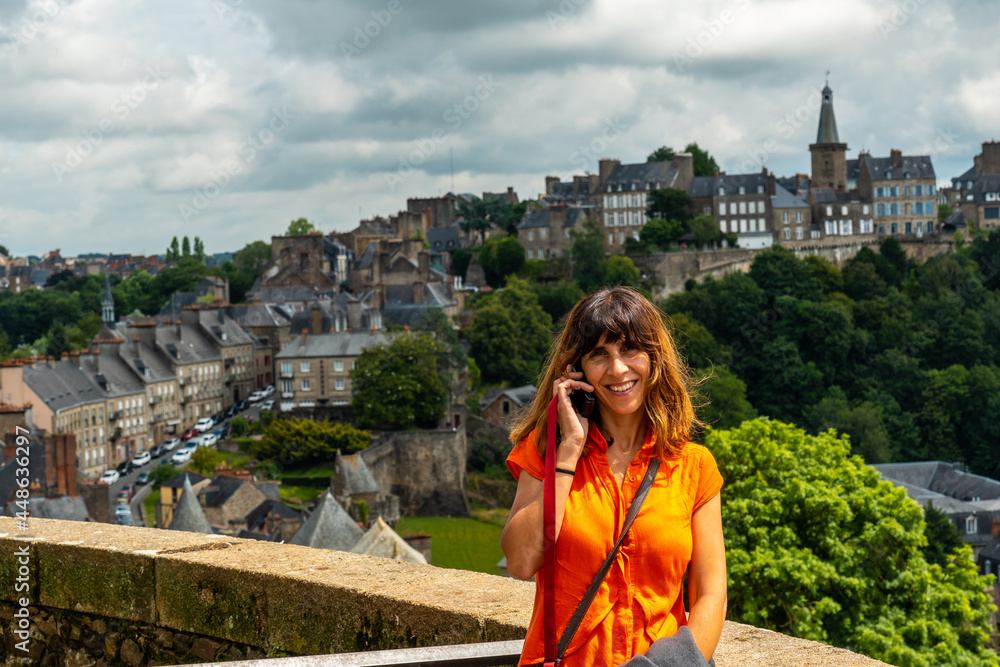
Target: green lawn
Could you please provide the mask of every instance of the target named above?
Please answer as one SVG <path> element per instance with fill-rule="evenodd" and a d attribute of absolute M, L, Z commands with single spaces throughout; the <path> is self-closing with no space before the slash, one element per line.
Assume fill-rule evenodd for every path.
<path fill-rule="evenodd" d="M 497 563 L 503 556 L 500 546 L 500 536 L 503 529 L 499 526 L 469 518 L 425 517 L 402 517 L 394 530 L 401 536 L 422 531 L 432 537 L 432 564 L 441 567 L 499 574 Z"/>
<path fill-rule="evenodd" d="M 160 497 L 160 489 L 154 489 L 147 497 L 143 499 L 144 506 L 148 523 L 149 523 L 150 527 L 155 527 L 156 519 L 156 506 Z"/>

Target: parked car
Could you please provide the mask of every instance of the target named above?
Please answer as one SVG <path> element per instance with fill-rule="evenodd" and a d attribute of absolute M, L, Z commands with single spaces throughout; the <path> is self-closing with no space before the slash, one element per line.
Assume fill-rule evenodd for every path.
<path fill-rule="evenodd" d="M 199 447 L 206 447 L 214 445 L 218 442 L 218 437 L 213 433 L 209 433 L 202 436 L 198 444 Z"/>
<path fill-rule="evenodd" d="M 166 452 L 170 452 L 177 448 L 181 443 L 181 438 L 177 437 L 173 437 L 166 441 L 162 445 Z"/>
<path fill-rule="evenodd" d="M 194 429 L 198 431 L 198 433 L 203 433 L 209 430 L 215 424 L 214 420 L 210 417 L 204 417 L 199 419 L 194 426 Z"/>
<path fill-rule="evenodd" d="M 237 412 L 242 412 L 246 410 L 249 405 L 249 404 L 248 400 L 244 399 L 238 404 L 237 405 Z"/>
<path fill-rule="evenodd" d="M 147 484 L 149 480 L 149 473 L 144 471 L 139 473 L 136 480 L 136 485 L 139 486 Z"/>
<path fill-rule="evenodd" d="M 156 445 L 148 451 L 153 459 L 158 458 L 165 454 L 167 450 L 165 449 L 164 445 Z"/>
<path fill-rule="evenodd" d="M 248 398 L 249 403 L 255 403 L 260 401 L 264 399 L 266 395 L 261 389 L 252 393 Z"/>
<path fill-rule="evenodd" d="M 127 460 L 120 463 L 116 466 L 116 470 L 119 474 L 119 476 L 128 474 L 135 468 L 134 464 L 129 460 Z"/>
<path fill-rule="evenodd" d="M 266 399 L 261 405 L 261 410 L 272 410 L 274 406 L 274 399 Z"/>
<path fill-rule="evenodd" d="M 132 464 L 137 468 L 145 465 L 149 463 L 152 459 L 151 453 L 147 451 L 143 451 L 136 455 L 132 460 Z"/>
<path fill-rule="evenodd" d="M 104 483 L 110 485 L 117 483 L 120 479 L 120 474 L 115 470 L 105 470 L 98 482 Z"/>
<path fill-rule="evenodd" d="M 119 525 L 130 526 L 134 526 L 131 512 L 126 505 L 124 509 L 119 507 L 116 511 L 116 519 Z"/>
<path fill-rule="evenodd" d="M 186 446 L 180 450 L 179 450 L 172 455 L 171 460 L 172 463 L 179 464 L 190 462 L 192 454 L 195 449 L 195 447 Z"/>
<path fill-rule="evenodd" d="M 275 387 L 273 384 L 265 387 L 260 391 L 264 392 L 266 396 L 270 396 L 274 394 L 275 392 Z"/>
<path fill-rule="evenodd" d="M 223 416 L 226 420 L 234 416 L 236 412 L 236 403 L 225 410 Z"/>
<path fill-rule="evenodd" d="M 212 432 L 216 437 L 219 440 L 229 437 L 230 429 L 228 425 L 221 428 L 216 429 Z"/>
<path fill-rule="evenodd" d="M 186 441 L 198 436 L 201 432 L 196 429 L 192 428 L 185 431 L 180 437 L 182 441 Z"/>
<path fill-rule="evenodd" d="M 134 494 L 134 486 L 126 484 L 118 493 L 117 496 L 119 498 L 123 498 L 127 501 L 130 501 Z"/>

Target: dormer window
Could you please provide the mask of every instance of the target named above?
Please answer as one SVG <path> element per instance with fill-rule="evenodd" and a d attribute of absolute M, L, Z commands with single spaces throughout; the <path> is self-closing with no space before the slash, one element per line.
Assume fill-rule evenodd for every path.
<path fill-rule="evenodd" d="M 637 184 L 634 182 L 632 182 L 631 185 L 631 190 L 635 191 L 637 188 Z"/>
<path fill-rule="evenodd" d="M 764 190 L 764 188 L 762 185 L 758 185 L 757 188 L 757 193 L 759 194 L 763 194 Z"/>
<path fill-rule="evenodd" d="M 742 195 L 746 194 L 746 191 L 745 186 L 739 186 L 738 194 Z"/>
<path fill-rule="evenodd" d="M 720 187 L 718 191 L 718 193 L 720 196 L 724 196 L 725 194 L 725 189 L 724 187 Z"/>
<path fill-rule="evenodd" d="M 892 177 L 892 171 L 890 170 L 886 170 L 885 175 L 886 179 L 891 179 Z"/>
<path fill-rule="evenodd" d="M 971 515 L 966 518 L 966 534 L 974 534 L 978 532 L 977 520 L 975 515 Z"/>

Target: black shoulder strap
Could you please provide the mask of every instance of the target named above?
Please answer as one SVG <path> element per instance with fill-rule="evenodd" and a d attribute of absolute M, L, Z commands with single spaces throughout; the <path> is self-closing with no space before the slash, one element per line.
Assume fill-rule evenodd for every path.
<path fill-rule="evenodd" d="M 653 459 L 650 463 L 645 476 L 630 506 L 621 532 L 611 551 L 598 571 L 576 609 L 558 643 L 556 654 L 558 660 L 560 660 L 575 634 L 608 572 L 618 552 L 652 485 L 661 462 L 660 459 Z"/>

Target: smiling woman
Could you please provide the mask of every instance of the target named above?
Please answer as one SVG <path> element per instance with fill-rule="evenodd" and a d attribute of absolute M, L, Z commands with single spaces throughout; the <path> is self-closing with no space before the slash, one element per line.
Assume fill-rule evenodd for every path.
<path fill-rule="evenodd" d="M 719 492 L 723 483 L 712 454 L 688 439 L 696 421 L 687 387 L 687 371 L 664 324 L 662 313 L 633 289 L 616 288 L 594 292 L 575 306 L 553 349 L 533 405 L 511 435 L 515 446 L 506 463 L 519 485 L 501 540 L 509 571 L 516 577 L 536 580 L 535 604 L 520 664 L 536 664 L 555 657 L 545 643 L 559 636 L 562 665 L 707 664 L 719 642 L 726 609 L 726 572 Z M 551 529 L 546 529 L 544 491 L 546 456 L 554 456 L 554 508 Z M 590 419 L 573 410 L 572 392 L 590 392 L 597 402 Z M 597 589 L 588 606 L 576 607 L 593 582 Z M 684 608 L 683 579 L 688 574 L 690 614 Z M 554 549 L 554 564 L 542 567 L 548 548 Z M 642 510 L 628 523 L 632 503 Z M 578 630 L 567 629 L 573 616 L 579 617 Z M 548 442 L 559 442 L 555 452 L 546 452 Z M 549 439 L 549 429 L 557 429 L 557 438 Z M 548 419 L 554 408 L 555 424 Z"/>

